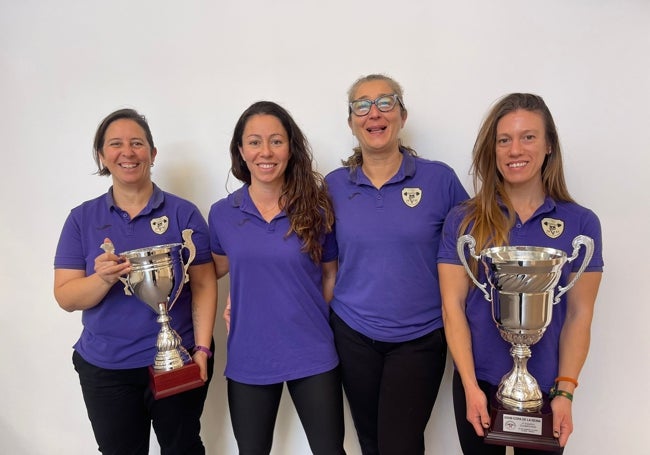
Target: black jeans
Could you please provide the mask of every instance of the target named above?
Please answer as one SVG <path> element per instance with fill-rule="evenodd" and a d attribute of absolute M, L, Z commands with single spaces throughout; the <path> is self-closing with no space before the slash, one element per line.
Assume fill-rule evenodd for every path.
<path fill-rule="evenodd" d="M 505 455 L 507 447 L 498 445 L 487 444 L 483 442 L 483 437 L 477 435 L 472 425 L 467 419 L 466 400 L 464 390 L 460 376 L 457 371 L 454 371 L 453 380 L 453 399 L 456 424 L 460 443 L 464 455 Z M 514 450 L 515 455 L 559 455 L 563 453 L 563 448 L 556 451 L 546 451 L 516 448 Z M 478 381 L 480 388 L 486 395 L 489 398 L 494 386 L 487 382 L 483 381 Z"/>
<path fill-rule="evenodd" d="M 442 328 L 414 340 L 396 343 L 382 342 L 371 339 L 353 330 L 332 311 L 330 318 L 341 363 L 342 379 L 363 455 L 413 455 L 424 454 L 424 432 L 436 399 L 444 373 L 447 351 L 446 339 Z"/>
<path fill-rule="evenodd" d="M 158 400 L 154 399 L 149 386 L 149 375 L 148 368 L 142 368 L 115 370 L 100 368 L 85 361 L 75 350 L 73 356 L 73 364 L 78 373 L 84 399 L 99 451 L 105 455 L 147 455 L 149 451 L 150 428 L 152 424 L 163 455 L 205 455 L 205 449 L 200 437 L 200 420 L 214 364 L 213 358 L 208 361 L 209 378 L 207 383 L 199 388 Z"/>
<path fill-rule="evenodd" d="M 337 368 L 328 372 L 304 378 L 287 381 L 287 386 L 306 434 L 312 453 L 318 455 L 343 455 L 344 427 L 342 392 L 339 370 Z M 248 385 L 228 379 L 228 395 L 231 420 L 240 455 L 265 455 L 270 453 L 272 445 L 274 428 L 284 383 L 265 385 Z"/>

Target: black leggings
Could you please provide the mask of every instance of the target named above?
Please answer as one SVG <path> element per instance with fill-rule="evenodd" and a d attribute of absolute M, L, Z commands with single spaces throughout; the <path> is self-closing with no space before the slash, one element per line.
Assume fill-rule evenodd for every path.
<path fill-rule="evenodd" d="M 454 371 L 453 380 L 453 400 L 456 424 L 460 443 L 464 455 L 505 455 L 507 447 L 498 445 L 487 444 L 483 442 L 483 437 L 477 435 L 471 423 L 466 418 L 467 413 L 466 406 L 466 400 L 464 390 L 460 376 L 457 371 Z M 563 453 L 563 447 L 556 451 L 546 451 L 516 448 L 514 450 L 515 455 L 559 455 Z M 481 390 L 489 397 L 494 386 L 484 381 L 478 381 Z"/>
<path fill-rule="evenodd" d="M 445 367 L 447 348 L 444 332 L 441 328 L 414 340 L 395 343 L 373 340 L 352 329 L 336 314 L 332 312 L 330 318 L 341 363 L 343 383 L 363 455 L 421 455 L 425 453 L 424 432 L 437 396 Z"/>
<path fill-rule="evenodd" d="M 328 372 L 304 378 L 287 381 L 287 387 L 304 429 L 313 454 L 322 455 L 337 455 L 346 454 L 343 447 L 344 431 L 342 392 L 339 372 L 337 368 Z M 248 385 L 228 379 L 228 398 L 232 424 L 240 455 L 265 455 L 270 453 L 272 445 L 274 428 L 284 383 L 265 385 Z"/>

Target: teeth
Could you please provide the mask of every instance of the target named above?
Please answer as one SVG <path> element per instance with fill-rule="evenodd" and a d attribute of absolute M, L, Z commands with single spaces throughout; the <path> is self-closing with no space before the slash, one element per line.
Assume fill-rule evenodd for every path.
<path fill-rule="evenodd" d="M 124 168 L 131 169 L 136 167 L 138 165 L 134 164 L 121 164 L 120 166 Z"/>
<path fill-rule="evenodd" d="M 269 169 L 275 166 L 273 165 L 275 164 L 270 164 L 266 163 L 264 164 L 259 164 L 258 166 L 265 169 Z"/>
<path fill-rule="evenodd" d="M 508 165 L 508 167 L 515 168 L 523 167 L 527 165 L 527 163 L 525 162 L 519 162 L 517 163 L 512 163 Z"/>

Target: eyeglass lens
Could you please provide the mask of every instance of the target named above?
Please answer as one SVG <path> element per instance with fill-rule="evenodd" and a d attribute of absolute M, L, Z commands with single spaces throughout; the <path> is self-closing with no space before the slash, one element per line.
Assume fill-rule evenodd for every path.
<path fill-rule="evenodd" d="M 387 95 L 379 97 L 374 100 L 357 100 L 350 103 L 351 110 L 358 116 L 362 116 L 367 115 L 370 111 L 373 104 L 377 106 L 378 110 L 382 112 L 387 112 L 392 110 L 395 106 L 397 102 L 397 95 Z"/>

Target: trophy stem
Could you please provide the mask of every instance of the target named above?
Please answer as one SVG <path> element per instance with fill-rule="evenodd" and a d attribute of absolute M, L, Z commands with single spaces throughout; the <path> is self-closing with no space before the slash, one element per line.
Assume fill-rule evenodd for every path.
<path fill-rule="evenodd" d="M 505 408 L 517 411 L 537 411 L 541 408 L 543 403 L 542 394 L 536 379 L 528 372 L 527 367 L 528 360 L 531 356 L 531 351 L 529 346 L 525 344 L 513 344 L 509 352 L 513 358 L 514 364 L 510 372 L 503 377 L 497 391 L 497 400 L 502 403 Z"/>
<path fill-rule="evenodd" d="M 154 361 L 153 369 L 156 371 L 170 371 L 180 368 L 192 358 L 181 343 L 182 339 L 171 327 L 169 323 L 172 319 L 167 312 L 167 306 L 166 302 L 160 302 L 157 321 L 161 324 L 161 328 L 158 334 L 156 345 L 158 349 Z"/>

